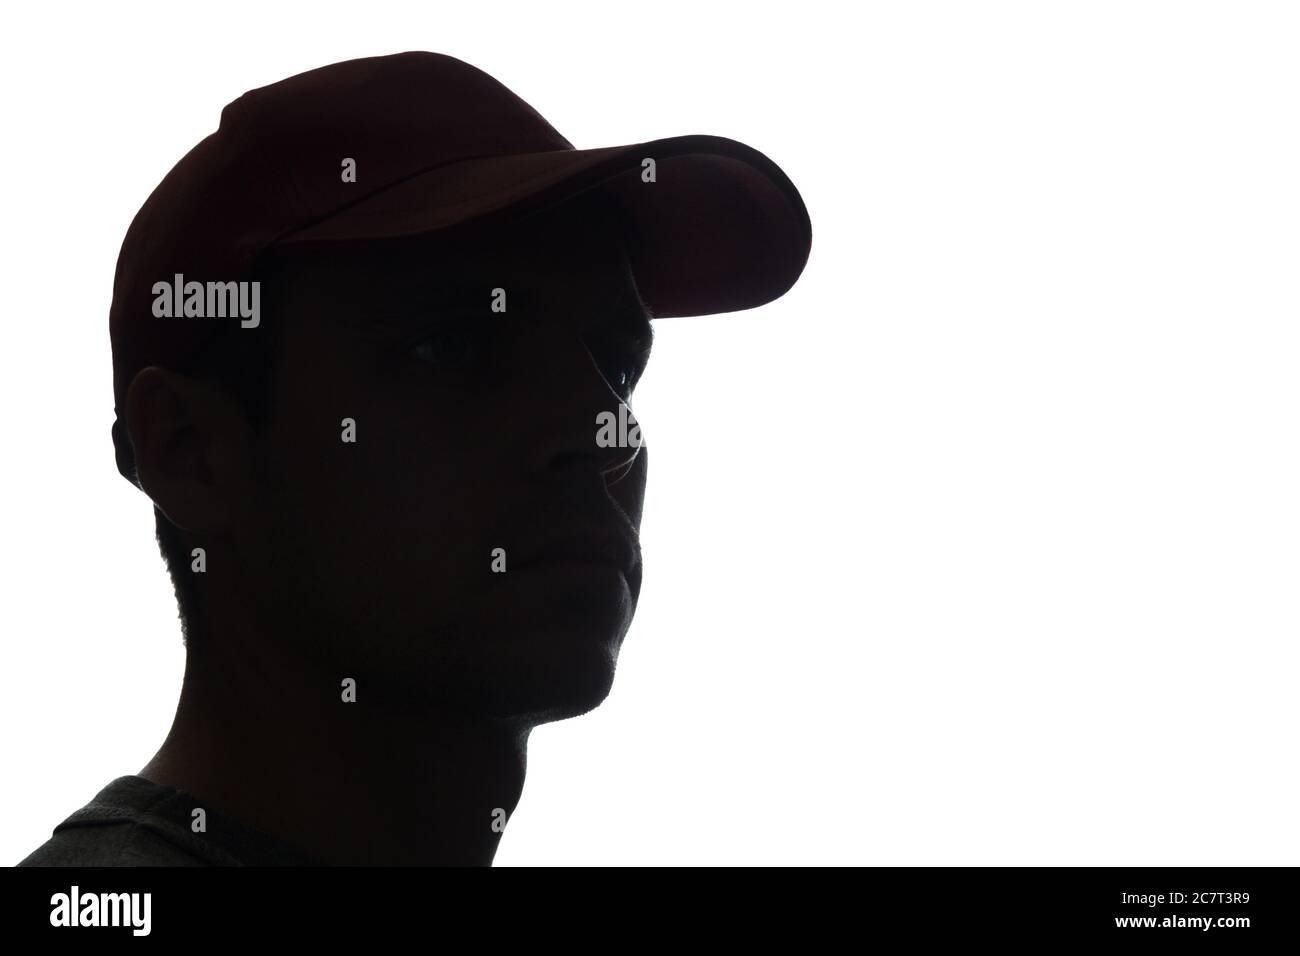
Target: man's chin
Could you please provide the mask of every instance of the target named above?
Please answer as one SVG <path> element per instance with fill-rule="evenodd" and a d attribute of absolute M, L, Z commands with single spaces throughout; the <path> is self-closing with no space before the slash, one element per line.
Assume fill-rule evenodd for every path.
<path fill-rule="evenodd" d="M 416 686 L 407 685 L 410 697 L 433 710 L 468 719 L 510 720 L 533 725 L 566 719 L 589 712 L 604 701 L 612 689 L 618 648 L 602 639 L 536 634 L 537 643 L 526 648 L 515 644 L 494 647 L 492 652 L 480 654 L 474 661 L 444 659 L 430 664 L 437 676 Z"/>
<path fill-rule="evenodd" d="M 371 674 L 370 685 L 384 687 L 382 698 L 403 711 L 443 712 L 458 718 L 514 719 L 535 724 L 560 720 L 586 713 L 604 701 L 612 687 L 618 653 L 633 616 L 634 602 L 625 577 L 604 567 L 592 573 L 511 571 L 512 580 L 484 592 L 462 598 L 454 618 L 423 632 L 407 630 L 404 636 L 372 637 L 365 650 L 366 664 L 356 660 L 351 669 Z"/>
<path fill-rule="evenodd" d="M 579 651 L 550 659 L 550 669 L 519 670 L 493 686 L 481 701 L 484 715 L 497 719 L 517 719 L 532 725 L 563 720 L 584 714 L 596 708 L 608 697 L 613 685 L 617 657 L 605 647 L 592 645 Z"/>
<path fill-rule="evenodd" d="M 560 720 L 586 713 L 601 704 L 611 692 L 619 649 L 631 620 L 614 601 L 586 607 L 581 613 L 552 614 L 521 627 L 522 621 L 480 616 L 473 628 L 458 626 L 439 629 L 438 633 L 391 642 L 380 641 L 370 645 L 367 666 L 356 665 L 352 670 L 369 674 L 370 695 L 414 716 L 419 712 L 463 719 L 508 719 L 535 724 Z"/>

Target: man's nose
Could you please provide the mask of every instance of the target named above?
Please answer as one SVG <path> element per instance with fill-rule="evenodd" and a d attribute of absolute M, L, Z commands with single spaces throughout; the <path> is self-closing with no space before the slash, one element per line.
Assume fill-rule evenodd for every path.
<path fill-rule="evenodd" d="M 644 443 L 639 424 L 631 410 L 606 379 L 597 361 L 579 334 L 567 331 L 563 336 L 550 339 L 544 351 L 535 354 L 539 393 L 532 417 L 541 437 L 535 449 L 533 467 L 540 470 L 572 467 L 583 460 L 601 474 L 607 484 L 620 480 L 631 470 Z"/>

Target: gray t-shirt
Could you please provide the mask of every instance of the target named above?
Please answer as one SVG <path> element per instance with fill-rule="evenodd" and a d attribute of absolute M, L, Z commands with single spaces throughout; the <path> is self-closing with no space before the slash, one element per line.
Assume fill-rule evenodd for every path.
<path fill-rule="evenodd" d="M 56 826 L 50 839 L 16 865 L 21 866 L 317 866 L 322 865 L 288 844 L 205 807 L 206 832 L 192 831 L 193 810 L 204 805 L 189 793 L 128 774 L 110 781 L 90 802 Z"/>

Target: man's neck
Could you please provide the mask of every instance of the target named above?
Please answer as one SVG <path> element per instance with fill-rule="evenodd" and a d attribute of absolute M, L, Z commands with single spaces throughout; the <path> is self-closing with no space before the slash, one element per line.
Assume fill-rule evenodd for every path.
<path fill-rule="evenodd" d="M 280 658 L 265 642 L 220 642 L 217 655 L 190 647 L 180 703 L 168 739 L 138 776 L 184 790 L 214 810 L 293 845 L 322 862 L 337 865 L 491 865 L 503 827 L 517 805 L 523 786 L 529 728 L 488 721 L 468 722 L 419 711 L 388 708 L 359 687 L 356 702 L 342 702 L 342 688 Z"/>

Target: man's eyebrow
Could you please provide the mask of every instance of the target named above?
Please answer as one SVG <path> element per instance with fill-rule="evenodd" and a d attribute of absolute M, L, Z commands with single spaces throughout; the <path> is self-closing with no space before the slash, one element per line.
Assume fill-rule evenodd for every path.
<path fill-rule="evenodd" d="M 346 286 L 342 295 L 330 295 L 333 302 L 344 307 L 332 311 L 331 317 L 344 327 L 367 338 L 386 338 L 433 329 L 441 323 L 458 323 L 477 316 L 492 318 L 493 289 L 506 286 L 508 311 L 516 315 L 528 315 L 548 310 L 541 292 L 522 276 L 523 281 L 495 281 L 481 274 L 400 274 L 400 278 L 381 269 L 367 275 L 364 281 Z M 654 342 L 653 312 L 644 301 L 629 270 L 630 283 L 603 288 L 593 297 L 576 300 L 604 315 L 603 326 L 639 350 L 649 350 Z"/>
<path fill-rule="evenodd" d="M 630 329 L 634 335 L 631 343 L 639 349 L 648 350 L 653 346 L 655 332 L 650 311 L 642 305 Z"/>
<path fill-rule="evenodd" d="M 610 330 L 627 337 L 630 344 L 639 350 L 649 350 L 653 344 L 655 332 L 652 322 L 653 314 L 641 297 L 639 291 L 634 288 L 629 296 L 627 289 L 622 289 L 610 297 L 602 299 L 600 307 L 607 310 L 614 319 L 610 324 Z"/>
<path fill-rule="evenodd" d="M 642 296 L 634 270 L 630 265 L 631 261 L 624 237 L 620 236 L 616 239 L 620 246 L 626 270 L 625 275 L 630 282 L 632 309 L 631 325 L 635 332 L 634 346 L 643 350 L 649 350 L 653 344 L 655 331 L 652 321 L 655 317 L 654 313 Z"/>
<path fill-rule="evenodd" d="M 378 294 L 361 294 L 337 317 L 345 326 L 360 332 L 379 336 L 414 331 L 446 321 L 458 321 L 480 313 L 489 314 L 491 286 L 483 283 L 453 283 L 427 287 L 410 287 Z"/>

